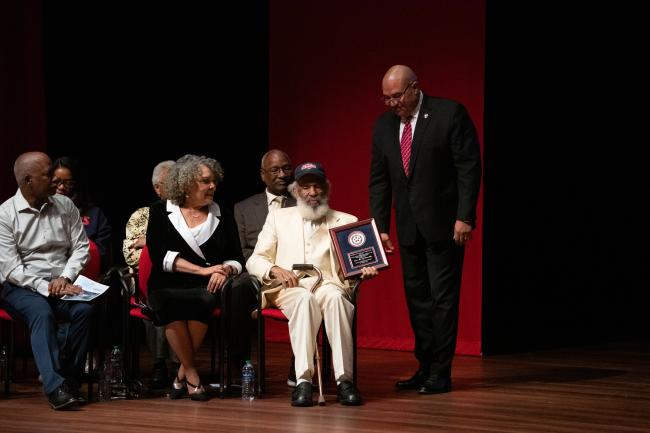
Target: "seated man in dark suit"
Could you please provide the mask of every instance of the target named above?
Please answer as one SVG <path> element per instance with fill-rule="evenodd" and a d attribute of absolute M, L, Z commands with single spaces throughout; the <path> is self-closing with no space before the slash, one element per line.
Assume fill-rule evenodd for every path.
<path fill-rule="evenodd" d="M 271 149 L 261 159 L 260 177 L 266 186 L 265 190 L 237 203 L 234 208 L 235 219 L 237 223 L 242 250 L 245 260 L 250 257 L 254 249 L 260 232 L 270 210 L 279 208 L 295 206 L 297 201 L 288 193 L 287 188 L 292 180 L 292 166 L 288 155 L 283 151 L 276 149 Z M 240 347 L 234 349 L 245 355 L 250 353 L 250 346 L 249 337 L 253 323 L 249 317 L 239 318 L 239 325 L 244 327 L 242 334 L 248 337 L 240 339 Z M 255 309 L 257 304 L 256 297 L 240 297 L 239 301 L 244 303 L 233 307 L 234 311 L 251 311 Z M 289 386 L 295 386 L 295 371 L 292 360 L 288 382 Z"/>
<path fill-rule="evenodd" d="M 19 188 L 15 195 L 0 205 L 0 273 L 2 306 L 14 316 L 22 319 L 28 324 L 31 334 L 31 343 L 37 368 L 42 377 L 44 390 L 52 407 L 56 410 L 85 403 L 85 399 L 79 393 L 80 377 L 85 362 L 89 339 L 89 324 L 94 309 L 92 304 L 86 302 L 64 301 L 61 297 L 81 293 L 81 287 L 71 284 L 89 261 L 89 242 L 75 204 L 67 197 L 55 194 L 59 180 L 52 176 L 52 162 L 46 154 L 39 152 L 28 152 L 19 156 L 14 165 L 14 172 Z M 65 347 L 60 348 L 57 338 L 57 320 L 65 320 L 69 325 Z M 60 351 L 65 351 L 66 356 L 60 358 Z"/>

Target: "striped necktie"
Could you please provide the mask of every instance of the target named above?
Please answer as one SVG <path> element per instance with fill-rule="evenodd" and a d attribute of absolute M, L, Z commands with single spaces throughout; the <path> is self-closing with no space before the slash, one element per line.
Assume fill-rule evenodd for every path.
<path fill-rule="evenodd" d="M 405 121 L 402 135 L 400 143 L 402 160 L 405 173 L 408 177 L 409 173 L 409 165 L 411 153 L 412 134 L 411 119 L 410 115 Z"/>
<path fill-rule="evenodd" d="M 282 208 L 282 206 L 284 198 L 283 196 L 276 196 L 271 202 L 270 209 L 273 210 Z"/>

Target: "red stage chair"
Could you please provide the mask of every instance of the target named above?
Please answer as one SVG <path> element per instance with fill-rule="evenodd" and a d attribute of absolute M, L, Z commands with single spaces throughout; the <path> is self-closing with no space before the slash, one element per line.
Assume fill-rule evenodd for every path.
<path fill-rule="evenodd" d="M 15 358 L 15 347 L 14 320 L 10 313 L 3 308 L 0 308 L 0 322 L 9 324 L 8 337 L 8 346 L 5 342 L 3 331 L 2 336 L 2 346 L 7 347 L 7 355 L 6 364 L 3 377 L 4 385 L 4 394 L 10 395 L 10 383 L 14 380 Z M 101 272 L 100 254 L 97 245 L 91 240 L 89 240 L 89 250 L 90 258 L 89 262 L 81 273 L 83 275 L 98 282 Z M 88 401 L 92 401 L 93 389 L 93 378 L 91 373 L 88 377 Z M 89 372 L 93 372 L 93 351 L 90 347 L 88 356 L 89 362 Z M 25 344 L 29 346 L 29 333 L 25 332 L 26 338 Z M 25 369 L 26 361 L 23 361 L 23 370 Z M 30 350 L 26 347 L 25 351 Z"/>
<path fill-rule="evenodd" d="M 95 281 L 99 281 L 101 277 L 101 259 L 98 247 L 93 240 L 89 240 L 90 261 L 85 267 L 81 274 Z"/>
<path fill-rule="evenodd" d="M 123 344 L 125 348 L 124 360 L 130 359 L 126 373 L 129 386 L 133 384 L 135 379 L 139 374 L 139 356 L 140 348 L 138 336 L 132 335 L 131 329 L 139 320 L 151 320 L 151 312 L 147 303 L 147 286 L 152 267 L 152 262 L 146 245 L 141 252 L 137 273 L 126 273 L 121 276 L 124 303 Z M 215 335 L 218 327 L 219 363 L 219 378 L 220 388 L 219 395 L 223 399 L 225 390 L 225 372 L 224 365 L 225 343 L 225 322 L 224 318 L 227 293 L 232 283 L 231 277 L 221 290 L 220 299 L 220 308 L 215 308 L 212 315 L 215 320 L 212 327 L 214 331 L 210 333 L 211 351 L 211 373 L 214 374 L 216 370 L 215 353 L 216 339 Z M 131 283 L 135 283 L 135 288 L 131 288 Z"/>
<path fill-rule="evenodd" d="M 2 380 L 4 381 L 4 391 L 5 395 L 10 395 L 10 384 L 13 379 L 13 370 L 15 362 L 14 355 L 15 336 L 14 333 L 14 321 L 11 315 L 4 309 L 0 307 L 0 320 L 3 325 L 2 328 L 2 347 L 6 348 L 6 357 Z M 8 331 L 4 332 L 4 324 L 7 324 Z M 5 333 L 7 334 L 8 345 L 5 342 Z"/>
<path fill-rule="evenodd" d="M 265 320 L 269 319 L 281 321 L 287 323 L 288 319 L 281 310 L 275 307 L 261 308 L 262 296 L 261 285 L 257 279 L 251 275 L 251 279 L 258 292 L 259 305 L 257 310 L 258 328 L 258 362 L 259 378 L 257 388 L 258 397 L 261 398 L 266 390 L 265 341 Z M 357 385 L 357 308 L 356 310 L 359 287 L 362 281 L 358 279 L 351 282 L 351 302 L 355 307 L 352 326 L 353 344 L 353 382 Z M 322 361 L 322 371 L 323 375 L 322 380 L 324 384 L 328 383 L 330 374 L 330 351 L 327 337 L 324 332 L 325 326 L 323 321 L 319 333 L 322 343 L 321 357 Z"/>

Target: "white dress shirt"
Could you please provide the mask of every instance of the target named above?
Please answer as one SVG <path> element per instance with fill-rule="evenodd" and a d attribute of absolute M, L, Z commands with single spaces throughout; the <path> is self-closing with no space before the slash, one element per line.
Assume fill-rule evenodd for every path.
<path fill-rule="evenodd" d="M 282 208 L 282 205 L 286 197 L 276 195 L 270 192 L 269 192 L 267 188 L 265 191 L 267 199 L 267 203 L 269 212 L 272 210 L 274 210 Z"/>
<path fill-rule="evenodd" d="M 67 277 L 73 282 L 89 260 L 89 243 L 77 208 L 68 197 L 58 194 L 48 197 L 40 209 L 31 208 L 19 189 L 15 195 L 0 205 L 0 281 L 7 281 L 15 285 L 29 288 L 45 296 L 49 296 L 48 287 L 51 280 L 60 277 Z"/>

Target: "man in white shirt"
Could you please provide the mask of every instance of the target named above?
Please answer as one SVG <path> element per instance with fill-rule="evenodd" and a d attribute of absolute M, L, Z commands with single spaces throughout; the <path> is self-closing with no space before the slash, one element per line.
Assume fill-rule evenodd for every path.
<path fill-rule="evenodd" d="M 343 405 L 361 405 L 361 395 L 352 380 L 353 339 L 351 333 L 354 307 L 350 300 L 350 283 L 341 277 L 339 265 L 331 245 L 328 229 L 357 221 L 355 216 L 330 209 L 328 205 L 330 186 L 320 163 L 308 162 L 295 167 L 295 182 L 289 186 L 289 190 L 298 202 L 296 207 L 278 209 L 269 212 L 253 253 L 245 266 L 263 285 L 263 306 L 274 305 L 281 309 L 289 321 L 289 332 L 295 359 L 296 389 L 292 392 L 292 406 L 309 406 L 313 405 L 312 394 L 313 358 L 318 330 L 323 319 L 332 351 L 333 366 L 337 384 L 337 398 Z M 323 278 L 313 293 L 309 290 L 316 281 L 316 277 L 300 275 L 292 271 L 292 264 L 312 264 L 321 270 Z M 362 278 L 369 278 L 378 275 L 374 267 L 362 268 Z"/>
<path fill-rule="evenodd" d="M 56 410 L 85 403 L 85 399 L 79 393 L 80 377 L 85 362 L 89 338 L 89 326 L 94 307 L 91 303 L 60 300 L 63 295 L 81 294 L 81 287 L 71 284 L 89 261 L 89 244 L 77 208 L 68 197 L 55 194 L 58 181 L 52 174 L 50 157 L 40 152 L 29 152 L 21 155 L 15 161 L 14 172 L 19 188 L 15 195 L 0 205 L 0 272 L 2 305 L 15 317 L 23 319 L 28 325 L 31 333 L 31 343 L 37 367 L 42 377 L 44 391 L 52 407 Z M 57 320 L 69 322 L 65 347 L 60 348 L 57 339 Z M 60 358 L 61 350 L 65 351 L 64 363 Z"/>

